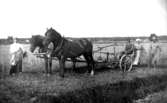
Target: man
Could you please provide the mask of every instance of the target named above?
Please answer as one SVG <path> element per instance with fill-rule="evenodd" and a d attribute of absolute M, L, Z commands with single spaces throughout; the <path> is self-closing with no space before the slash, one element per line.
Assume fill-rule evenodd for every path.
<path fill-rule="evenodd" d="M 134 52 L 135 48 L 134 44 L 132 44 L 132 43 L 129 38 L 128 41 L 125 47 L 125 53 L 128 54 L 132 54 Z"/>
<path fill-rule="evenodd" d="M 159 63 L 161 53 L 161 49 L 158 42 L 158 36 L 155 34 L 151 34 L 149 38 L 150 42 L 149 51 L 149 55 L 148 66 L 149 68 L 153 66 L 154 66 L 154 69 L 156 65 L 157 67 L 158 61 Z"/>
<path fill-rule="evenodd" d="M 135 48 L 134 44 L 132 43 L 130 39 L 128 39 L 126 45 L 125 46 L 125 50 L 122 52 L 121 53 L 119 57 L 119 58 L 123 57 L 121 56 L 125 54 L 127 55 L 132 54 L 134 52 Z"/>
<path fill-rule="evenodd" d="M 11 57 L 10 62 L 11 68 L 10 69 L 10 73 L 8 74 L 12 75 L 13 73 L 17 73 L 22 72 L 22 62 L 23 56 L 25 53 L 25 52 L 22 45 L 18 43 L 17 44 L 16 38 L 13 38 L 13 42 L 10 46 L 10 55 Z"/>

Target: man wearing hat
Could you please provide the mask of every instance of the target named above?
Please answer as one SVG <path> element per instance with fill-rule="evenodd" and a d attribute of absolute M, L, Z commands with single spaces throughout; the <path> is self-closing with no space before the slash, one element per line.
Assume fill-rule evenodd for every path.
<path fill-rule="evenodd" d="M 149 68 L 153 66 L 154 66 L 154 69 L 155 67 L 159 61 L 160 59 L 161 49 L 158 42 L 158 36 L 155 34 L 151 34 L 149 38 L 150 42 L 149 51 L 149 55 L 148 66 Z"/>
<path fill-rule="evenodd" d="M 11 57 L 10 62 L 11 68 L 10 69 L 10 73 L 8 74 L 13 75 L 11 74 L 22 72 L 22 62 L 23 56 L 25 52 L 22 45 L 18 43 L 17 42 L 16 38 L 13 38 L 13 42 L 10 46 L 10 55 Z"/>

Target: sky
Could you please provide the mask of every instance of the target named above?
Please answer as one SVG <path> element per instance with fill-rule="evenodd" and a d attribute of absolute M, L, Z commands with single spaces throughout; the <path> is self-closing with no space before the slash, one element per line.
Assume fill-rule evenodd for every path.
<path fill-rule="evenodd" d="M 5 38 L 9 36 L 20 37 L 30 37 L 37 34 L 44 35 L 46 29 L 52 27 L 61 34 L 66 37 L 98 37 L 133 36 L 148 36 L 152 33 L 156 33 L 158 35 L 167 35 L 167 0 L 0 0 L 0 38 Z"/>

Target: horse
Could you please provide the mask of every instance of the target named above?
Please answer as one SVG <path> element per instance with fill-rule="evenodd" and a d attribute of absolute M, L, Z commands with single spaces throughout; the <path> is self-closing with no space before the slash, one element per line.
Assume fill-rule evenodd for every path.
<path fill-rule="evenodd" d="M 43 44 L 44 38 L 46 37 L 39 35 L 33 35 L 31 39 L 30 40 L 30 51 L 33 53 L 37 47 L 39 48 L 38 51 L 39 53 L 43 53 L 47 51 L 44 45 Z M 49 75 L 52 73 L 52 58 L 48 58 L 48 56 L 44 54 L 45 66 L 45 73 Z"/>
<path fill-rule="evenodd" d="M 45 33 L 45 38 L 44 43 L 45 47 L 48 47 L 48 44 L 53 43 L 53 48 L 50 49 L 52 49 L 50 53 L 48 53 L 52 56 L 56 56 L 57 57 L 59 61 L 60 69 L 59 75 L 62 77 L 64 77 L 64 70 L 65 62 L 67 58 L 71 58 L 71 60 L 75 60 L 75 58 L 80 56 L 83 55 L 88 65 L 88 73 L 89 71 L 91 75 L 94 75 L 94 67 L 93 50 L 93 44 L 87 39 L 79 39 L 71 41 L 72 40 L 67 40 L 66 38 L 62 37 L 60 33 L 59 33 L 55 30 L 52 28 L 48 29 Z"/>

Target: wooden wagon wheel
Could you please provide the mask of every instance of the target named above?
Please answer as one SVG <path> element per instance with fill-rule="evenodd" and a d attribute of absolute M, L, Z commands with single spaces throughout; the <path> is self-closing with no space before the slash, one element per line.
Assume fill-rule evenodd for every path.
<path fill-rule="evenodd" d="M 130 55 L 126 55 L 124 54 L 119 61 L 119 65 L 120 69 L 124 72 L 129 71 L 131 71 L 133 65 L 133 61 L 131 56 Z"/>

